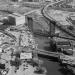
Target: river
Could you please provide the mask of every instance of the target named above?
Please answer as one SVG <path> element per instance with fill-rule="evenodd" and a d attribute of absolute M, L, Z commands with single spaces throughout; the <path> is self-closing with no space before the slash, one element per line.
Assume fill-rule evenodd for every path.
<path fill-rule="evenodd" d="M 42 61 L 43 59 L 44 64 L 43 62 L 43 66 L 47 69 L 47 75 L 72 75 L 72 74 L 64 69 L 63 69 L 62 65 L 61 67 L 60 64 L 55 60 L 54 62 L 51 57 L 51 59 L 50 59 L 39 57 Z M 36 36 L 35 39 L 35 40 L 38 44 L 38 48 L 45 49 L 46 50 L 50 50 L 49 45 L 49 39 L 41 36 L 40 38 L 40 36 Z"/>
<path fill-rule="evenodd" d="M 58 62 L 53 61 L 49 59 L 44 58 L 40 58 L 42 61 L 43 59 L 44 64 L 43 62 L 43 67 L 45 67 L 47 71 L 47 75 L 72 75 L 72 73 L 64 69 L 62 69 L 64 68 L 60 66 Z"/>
<path fill-rule="evenodd" d="M 57 61 L 52 61 L 54 60 L 50 59 L 40 57 L 38 58 L 44 61 L 42 62 L 44 62 L 42 66 L 44 66 L 47 70 L 47 75 L 72 75 L 66 71 L 61 67 Z M 36 43 L 38 44 L 38 48 L 48 50 L 49 52 L 50 48 L 49 45 L 50 47 L 50 40 L 46 37 L 36 35 L 35 38 Z M 0 28 L 3 29 L 4 29 L 4 27 Z M 6 29 L 6 26 L 5 27 Z"/>

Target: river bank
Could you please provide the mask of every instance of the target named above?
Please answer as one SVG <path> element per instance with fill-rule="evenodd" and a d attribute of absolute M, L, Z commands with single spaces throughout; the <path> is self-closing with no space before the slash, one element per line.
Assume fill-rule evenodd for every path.
<path fill-rule="evenodd" d="M 47 70 L 47 75 L 72 75 L 70 72 L 64 69 L 63 69 L 62 65 L 61 67 L 57 60 L 53 58 L 49 59 L 48 57 L 48 59 L 43 57 L 39 57 L 39 59 L 43 60 L 43 62 L 42 66 L 46 68 Z M 36 43 L 38 43 L 38 48 L 39 48 L 50 51 L 50 46 L 49 48 L 50 44 L 50 40 L 46 37 L 44 37 L 36 35 L 35 38 Z"/>

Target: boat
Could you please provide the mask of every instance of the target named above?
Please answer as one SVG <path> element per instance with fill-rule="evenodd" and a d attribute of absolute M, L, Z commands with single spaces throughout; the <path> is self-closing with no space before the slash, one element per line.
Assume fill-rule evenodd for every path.
<path fill-rule="evenodd" d="M 30 31 L 28 27 L 24 25 L 20 25 L 16 26 L 11 26 L 4 31 L 7 32 L 9 34 L 11 35 L 8 35 L 1 32 L 0 33 L 0 74 L 3 75 L 46 75 L 47 71 L 44 67 L 41 66 L 41 65 L 43 61 L 39 60 L 37 52 L 37 44 L 35 42 L 33 35 Z M 12 35 L 16 38 L 14 39 L 11 37 L 9 36 Z"/>

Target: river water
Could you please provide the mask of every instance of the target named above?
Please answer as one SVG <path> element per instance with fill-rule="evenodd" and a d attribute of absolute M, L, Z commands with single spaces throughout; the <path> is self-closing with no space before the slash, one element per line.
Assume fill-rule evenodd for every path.
<path fill-rule="evenodd" d="M 45 57 L 41 58 L 43 57 L 39 57 L 42 61 L 43 59 L 44 64 L 43 62 L 43 66 L 47 69 L 47 75 L 72 75 L 72 74 L 64 69 L 63 69 L 62 65 L 61 67 L 60 65 L 57 61 L 53 61 L 51 57 L 51 59 L 43 58 Z M 36 36 L 35 39 L 37 44 L 38 42 L 38 48 L 45 49 L 46 50 L 50 50 L 49 45 L 49 39 L 44 37 Z"/>
<path fill-rule="evenodd" d="M 44 61 L 42 62 L 44 62 L 42 66 L 46 68 L 47 70 L 47 75 L 72 75 L 66 71 L 60 66 L 58 62 L 54 61 L 51 59 L 49 59 L 40 57 L 38 58 Z M 48 50 L 49 52 L 50 48 L 50 46 L 49 48 L 50 44 L 49 42 L 51 41 L 49 39 L 41 36 L 37 36 L 36 34 L 35 39 L 36 43 L 38 44 L 38 48 Z M 5 28 L 1 26 L 2 28 L 0 29 L 4 29 Z M 5 27 L 6 29 L 6 26 Z"/>
<path fill-rule="evenodd" d="M 43 60 L 44 64 L 43 62 L 43 67 L 45 67 L 47 71 L 47 75 L 72 75 L 72 73 L 64 69 L 62 69 L 64 68 L 60 66 L 59 63 L 51 60 L 49 60 L 45 58 L 41 58 L 39 59 Z"/>

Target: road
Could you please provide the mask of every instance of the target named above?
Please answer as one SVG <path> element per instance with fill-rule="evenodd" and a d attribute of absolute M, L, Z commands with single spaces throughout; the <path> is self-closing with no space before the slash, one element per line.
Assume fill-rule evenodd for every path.
<path fill-rule="evenodd" d="M 48 12 L 49 12 L 49 9 L 51 5 L 58 5 L 59 4 L 60 5 L 66 3 L 64 1 L 60 1 L 58 2 L 46 5 L 42 10 L 41 12 L 44 17 L 48 20 L 54 23 L 55 23 L 55 25 L 59 30 L 64 32 L 74 38 L 75 38 L 75 34 L 67 29 L 68 28 L 59 27 L 63 25 L 59 23 L 61 22 L 57 22 L 54 18 L 50 16 Z M 65 3 L 62 3 L 63 2 Z"/>
<path fill-rule="evenodd" d="M 60 67 L 60 65 L 57 62 L 54 62 L 50 60 L 47 60 L 47 59 L 41 59 L 44 60 L 44 66 L 47 68 L 48 74 L 47 75 L 72 75 L 72 74 L 70 74 L 70 73 Z M 49 8 L 49 6 L 51 6 L 52 4 L 50 4 L 44 7 L 44 9 L 42 10 L 42 13 L 43 15 L 46 19 L 49 20 L 49 21 L 52 20 L 56 22 L 57 21 L 50 17 L 50 15 L 48 15 L 48 10 L 47 10 Z M 75 37 L 75 35 L 69 32 L 68 32 L 68 30 L 65 30 L 66 29 L 60 28 L 57 24 L 56 27 L 58 27 L 61 30 L 66 33 L 69 34 L 70 36 Z M 54 3 L 54 6 L 56 4 L 62 5 L 60 3 L 64 4 L 62 2 Z M 40 45 L 41 41 L 40 41 L 39 45 L 40 45 L 41 48 L 42 44 Z M 59 24 L 60 25 L 60 23 Z M 71 1 L 71 0 L 70 0 Z M 40 40 L 41 40 L 41 39 Z"/>
<path fill-rule="evenodd" d="M 72 75 L 69 73 L 63 69 L 62 68 L 59 64 L 58 62 L 57 62 L 52 59 L 43 58 L 39 57 L 39 59 L 43 60 L 43 62 L 42 66 L 46 68 L 47 70 L 47 75 Z M 35 40 L 38 44 L 38 48 L 48 50 L 46 51 L 51 51 L 49 42 L 51 41 L 46 37 L 36 35 L 38 36 L 35 37 Z"/>

